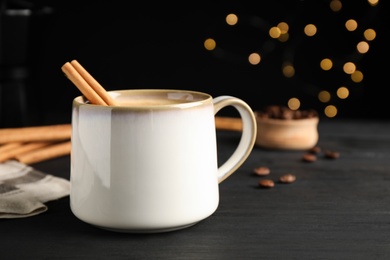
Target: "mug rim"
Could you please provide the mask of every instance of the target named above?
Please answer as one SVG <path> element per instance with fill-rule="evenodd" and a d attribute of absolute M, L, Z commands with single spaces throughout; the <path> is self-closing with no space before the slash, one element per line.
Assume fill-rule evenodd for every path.
<path fill-rule="evenodd" d="M 82 105 L 94 107 L 111 108 L 117 108 L 124 109 L 128 108 L 135 109 L 157 109 L 178 108 L 182 108 L 195 107 L 203 104 L 207 104 L 212 103 L 212 97 L 210 94 L 203 92 L 194 90 L 178 89 L 119 89 L 115 90 L 110 90 L 106 92 L 110 95 L 115 99 L 127 93 L 135 93 L 143 95 L 150 94 L 156 94 L 161 95 L 166 94 L 170 94 L 170 98 L 174 100 L 174 94 L 190 94 L 194 99 L 192 100 L 190 99 L 184 102 L 172 103 L 171 104 L 145 105 L 146 104 L 140 105 L 135 104 L 133 105 L 117 105 L 105 106 L 93 104 L 88 101 L 84 95 L 77 96 L 73 99 L 73 103 L 80 106 Z"/>

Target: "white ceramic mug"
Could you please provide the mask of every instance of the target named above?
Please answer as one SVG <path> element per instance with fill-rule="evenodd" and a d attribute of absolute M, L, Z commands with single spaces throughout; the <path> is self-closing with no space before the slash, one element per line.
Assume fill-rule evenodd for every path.
<path fill-rule="evenodd" d="M 257 129 L 255 116 L 249 105 L 239 98 L 228 96 L 221 96 L 214 98 L 205 93 L 183 90 L 142 89 L 109 91 L 119 106 L 102 106 L 89 104 L 82 95 L 73 100 L 72 117 L 72 133 L 70 206 L 74 215 L 84 222 L 109 230 L 138 233 L 147 232 L 164 232 L 188 227 L 206 218 L 215 212 L 219 203 L 219 184 L 239 168 L 248 157 L 255 143 Z M 243 129 L 240 141 L 234 153 L 218 168 L 215 117 L 218 111 L 227 106 L 233 106 L 238 110 L 243 123 Z"/>

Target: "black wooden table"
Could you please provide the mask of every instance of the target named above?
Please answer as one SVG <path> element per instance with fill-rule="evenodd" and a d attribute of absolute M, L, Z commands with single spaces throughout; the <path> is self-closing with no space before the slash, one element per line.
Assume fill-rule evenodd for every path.
<path fill-rule="evenodd" d="M 333 160 L 327 159 L 320 153 L 316 162 L 308 163 L 301 160 L 304 151 L 273 151 L 255 147 L 247 161 L 230 177 L 220 184 L 220 205 L 216 212 L 205 220 L 189 228 L 166 233 L 150 234 L 136 234 L 118 233 L 102 230 L 84 223 L 77 219 L 72 213 L 69 206 L 69 197 L 47 203 L 49 210 L 37 216 L 20 219 L 0 219 L 0 259 L 390 259 L 390 122 L 362 121 L 320 120 L 319 129 L 320 136 L 319 145 L 323 151 L 332 150 L 340 153 L 340 158 Z M 53 175 L 69 178 L 70 158 L 67 156 L 31 165 L 37 169 Z M 221 161 L 230 154 L 238 141 L 239 133 L 222 131 L 218 133 L 219 159 Z M 268 166 L 272 173 L 267 177 L 276 181 L 274 189 L 260 189 L 257 182 L 264 177 L 254 176 L 252 170 L 259 166 Z M 297 178 L 296 182 L 289 184 L 277 183 L 278 176 L 286 173 L 293 173 Z"/>

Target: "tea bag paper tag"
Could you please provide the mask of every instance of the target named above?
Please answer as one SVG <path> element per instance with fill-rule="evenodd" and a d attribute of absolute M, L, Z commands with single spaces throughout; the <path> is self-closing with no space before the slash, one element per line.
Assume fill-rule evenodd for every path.
<path fill-rule="evenodd" d="M 38 171 L 32 167 L 14 160 L 10 160 L 0 164 L 0 218 L 20 218 L 32 216 L 45 212 L 48 208 L 44 203 L 49 201 L 58 199 L 69 195 L 70 189 L 70 184 L 68 180 Z"/>

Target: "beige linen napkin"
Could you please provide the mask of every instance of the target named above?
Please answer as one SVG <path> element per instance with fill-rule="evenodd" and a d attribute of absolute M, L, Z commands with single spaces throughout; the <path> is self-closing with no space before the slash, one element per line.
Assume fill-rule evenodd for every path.
<path fill-rule="evenodd" d="M 20 218 L 32 216 L 45 212 L 48 208 L 44 203 L 49 201 L 58 199 L 69 195 L 70 188 L 70 184 L 68 180 L 38 171 L 32 167 L 14 160 L 10 160 L 0 164 L 0 218 Z"/>

